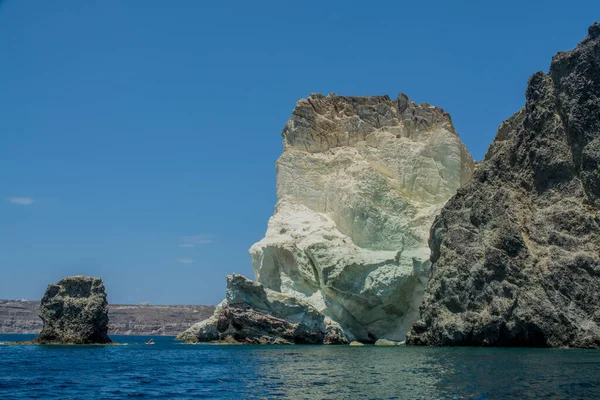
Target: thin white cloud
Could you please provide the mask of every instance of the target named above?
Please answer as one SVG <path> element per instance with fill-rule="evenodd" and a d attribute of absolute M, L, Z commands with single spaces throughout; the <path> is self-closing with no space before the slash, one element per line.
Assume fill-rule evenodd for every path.
<path fill-rule="evenodd" d="M 30 205 L 34 203 L 34 201 L 32 198 L 26 197 L 11 197 L 7 199 L 10 203 L 17 205 Z"/>
<path fill-rule="evenodd" d="M 181 258 L 177 258 L 176 261 L 180 263 L 182 263 L 189 264 L 194 262 L 194 260 L 193 259 Z"/>
<path fill-rule="evenodd" d="M 187 236 L 182 238 L 182 243 L 178 245 L 178 247 L 185 248 L 192 248 L 201 245 L 205 245 L 213 243 L 213 241 L 209 235 L 196 235 L 194 236 Z"/>

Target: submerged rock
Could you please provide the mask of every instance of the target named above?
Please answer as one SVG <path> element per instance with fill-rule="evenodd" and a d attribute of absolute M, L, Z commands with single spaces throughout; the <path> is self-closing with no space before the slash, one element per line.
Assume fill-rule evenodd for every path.
<path fill-rule="evenodd" d="M 435 216 L 460 185 L 470 180 L 474 166 L 472 158 L 454 130 L 449 114 L 429 104 L 415 104 L 402 93 L 394 101 L 387 96 L 357 97 L 313 94 L 299 101 L 283 132 L 284 151 L 277 163 L 277 188 L 278 202 L 264 238 L 249 249 L 257 281 L 267 288 L 302 300 L 339 323 L 351 339 L 374 341 L 379 338 L 402 339 L 410 326 L 418 317 L 418 307 L 429 273 L 428 231 Z"/>
<path fill-rule="evenodd" d="M 112 343 L 107 334 L 108 330 L 108 312 L 105 288 L 101 279 L 82 276 L 73 276 L 61 280 L 55 284 L 49 285 L 41 301 L 39 315 L 43 322 L 43 327 L 39 336 L 32 342 L 42 344 L 101 344 Z"/>
<path fill-rule="evenodd" d="M 357 347 L 360 346 L 364 346 L 364 344 L 360 342 L 357 341 L 353 341 L 349 343 L 349 346 Z"/>
<path fill-rule="evenodd" d="M 348 342 L 340 326 L 308 304 L 292 296 L 275 292 L 265 288 L 260 284 L 249 280 L 241 275 L 235 274 L 227 277 L 227 289 L 226 300 L 218 307 L 212 317 L 193 326 L 179 335 L 176 339 L 188 342 L 214 342 L 260 344 L 344 344 Z"/>
<path fill-rule="evenodd" d="M 397 346 L 403 344 L 402 342 L 398 342 L 385 339 L 379 339 L 374 343 L 376 347 L 377 346 Z"/>
<path fill-rule="evenodd" d="M 430 240 L 433 273 L 421 309 L 421 320 L 414 324 L 407 340 L 408 344 L 421 345 L 534 346 L 600 348 L 600 144 L 600 23 L 590 26 L 588 37 L 572 51 L 556 54 L 547 73 L 538 72 L 531 77 L 526 93 L 526 106 L 502 124 L 481 165 L 477 168 L 472 181 L 460 189 L 444 208 L 432 227 Z"/>

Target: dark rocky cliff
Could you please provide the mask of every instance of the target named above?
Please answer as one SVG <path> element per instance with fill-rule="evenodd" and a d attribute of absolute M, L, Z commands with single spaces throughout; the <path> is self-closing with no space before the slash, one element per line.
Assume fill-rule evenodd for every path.
<path fill-rule="evenodd" d="M 471 182 L 460 189 L 444 208 L 432 227 L 430 238 L 432 276 L 421 307 L 421 320 L 414 324 L 406 343 L 416 345 L 556 346 L 600 348 L 600 23 L 590 26 L 588 36 L 572 51 L 556 54 L 547 73 L 538 72 L 531 77 L 526 92 L 526 106 L 502 124 L 482 164 L 477 169 Z"/>

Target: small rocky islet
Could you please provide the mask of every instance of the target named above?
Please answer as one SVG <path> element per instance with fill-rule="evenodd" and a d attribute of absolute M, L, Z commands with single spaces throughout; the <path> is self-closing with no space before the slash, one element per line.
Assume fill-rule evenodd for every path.
<path fill-rule="evenodd" d="M 186 342 L 269 344 L 334 344 L 396 346 L 406 338 L 406 345 L 465 346 L 519 346 L 600 348 L 600 87 L 600 23 L 590 26 L 587 37 L 573 50 L 555 55 L 548 73 L 538 72 L 529 79 L 524 107 L 501 125 L 483 161 L 476 164 L 455 131 L 449 114 L 438 107 L 412 102 L 406 95 L 363 97 L 313 94 L 299 101 L 282 133 L 284 150 L 277 162 L 277 204 L 265 236 L 249 250 L 257 281 L 235 274 L 227 277 L 227 295 L 211 317 L 195 324 L 176 337 Z M 45 327 L 33 343 L 110 343 L 107 333 L 108 318 L 105 288 L 99 278 L 71 277 L 49 286 L 39 309 Z"/>
<path fill-rule="evenodd" d="M 151 306 L 146 303 L 139 305 L 108 305 L 104 282 L 99 278 L 80 276 L 73 276 L 62 279 L 54 284 L 48 285 L 41 302 L 17 301 L 0 301 L 0 331 L 10 334 L 15 333 L 19 334 L 39 332 L 38 336 L 31 341 L 18 344 L 67 344 L 71 345 L 86 344 L 115 344 L 107 334 L 112 333 L 120 335 L 173 335 L 174 329 L 189 326 L 194 317 L 210 316 L 215 308 L 211 306 Z M 41 328 L 34 319 L 34 313 L 41 322 Z"/>
<path fill-rule="evenodd" d="M 101 279 L 82 276 L 73 276 L 61 280 L 55 284 L 49 285 L 41 301 L 39 315 L 43 322 L 42 332 L 30 343 L 37 344 L 111 344 L 112 340 L 108 336 L 108 306 L 105 287 Z"/>

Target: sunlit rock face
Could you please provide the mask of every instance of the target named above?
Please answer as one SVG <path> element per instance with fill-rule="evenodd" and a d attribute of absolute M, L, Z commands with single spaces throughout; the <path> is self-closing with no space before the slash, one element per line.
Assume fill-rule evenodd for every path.
<path fill-rule="evenodd" d="M 307 302 L 340 324 L 350 339 L 371 340 L 382 338 L 397 340 L 403 339 L 409 327 L 418 317 L 418 308 L 429 274 L 428 233 L 435 216 L 447 200 L 473 175 L 474 162 L 455 131 L 449 115 L 441 109 L 427 104 L 416 104 L 401 93 L 394 101 L 387 96 L 351 97 L 312 94 L 298 103 L 283 131 L 284 151 L 277 163 L 277 188 L 278 202 L 264 238 L 249 249 L 257 281 L 266 288 L 293 296 Z"/>

